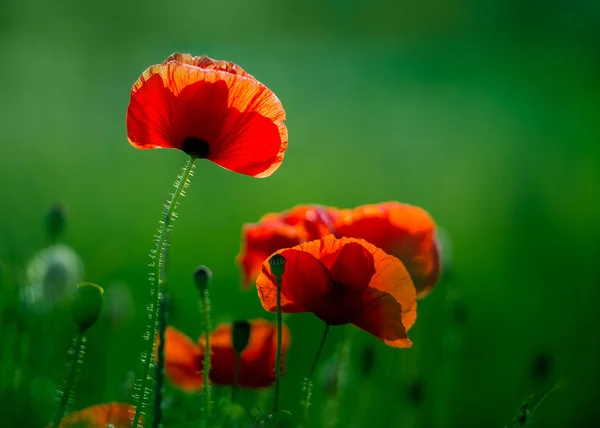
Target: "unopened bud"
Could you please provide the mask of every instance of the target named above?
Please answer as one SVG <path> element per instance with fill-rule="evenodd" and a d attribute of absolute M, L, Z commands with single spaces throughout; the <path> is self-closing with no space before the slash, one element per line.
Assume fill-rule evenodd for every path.
<path fill-rule="evenodd" d="M 66 216 L 64 208 L 61 205 L 57 204 L 52 207 L 48 211 L 46 220 L 47 224 L 47 231 L 51 242 L 56 242 L 60 236 L 64 231 L 66 223 Z"/>
<path fill-rule="evenodd" d="M 246 348 L 249 342 L 250 333 L 251 327 L 249 321 L 237 321 L 233 323 L 233 346 L 235 353 L 240 354 Z"/>
<path fill-rule="evenodd" d="M 94 325 L 98 318 L 102 309 L 103 297 L 103 288 L 95 284 L 87 282 L 78 283 L 73 297 L 72 310 L 73 317 L 75 322 L 82 332 L 84 332 L 93 325 Z"/>
<path fill-rule="evenodd" d="M 209 283 L 212 277 L 212 271 L 207 267 L 203 265 L 197 267 L 194 273 L 194 279 L 197 289 L 203 294 L 208 288 Z"/>
<path fill-rule="evenodd" d="M 269 258 L 269 263 L 272 274 L 279 280 L 281 279 L 284 273 L 286 260 L 285 257 L 280 254 L 275 254 Z"/>

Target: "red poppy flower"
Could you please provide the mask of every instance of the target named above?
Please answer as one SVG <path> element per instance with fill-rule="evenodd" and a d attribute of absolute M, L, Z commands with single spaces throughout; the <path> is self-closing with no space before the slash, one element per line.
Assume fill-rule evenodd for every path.
<path fill-rule="evenodd" d="M 249 388 L 262 388 L 271 386 L 274 382 L 275 376 L 277 337 L 277 329 L 276 325 L 265 320 L 258 319 L 250 321 L 250 333 L 248 345 L 240 354 L 240 368 L 238 380 L 239 386 Z M 175 386 L 187 392 L 194 392 L 203 389 L 204 336 L 200 337 L 198 344 L 194 344 L 191 339 L 172 327 L 168 327 L 166 333 L 165 359 L 166 375 Z M 224 386 L 233 386 L 235 374 L 235 353 L 232 340 L 232 324 L 225 323 L 219 325 L 210 335 L 212 355 L 210 377 L 213 384 Z M 283 329 L 281 362 L 283 371 L 283 361 L 291 343 L 291 336 L 288 328 L 284 324 Z"/>
<path fill-rule="evenodd" d="M 419 299 L 426 296 L 434 287 L 439 278 L 440 272 L 440 260 L 438 247 L 435 236 L 435 223 L 429 214 L 421 208 L 397 202 L 387 202 L 382 204 L 360 206 L 356 208 L 339 211 L 334 220 L 334 226 L 338 236 L 342 236 L 363 239 L 380 248 L 387 253 L 396 257 L 402 261 L 408 270 L 416 287 Z"/>
<path fill-rule="evenodd" d="M 58 428 L 72 428 L 79 427 L 94 428 L 104 428 L 108 426 L 112 426 L 119 428 L 131 427 L 133 414 L 135 413 L 135 408 L 128 404 L 124 403 L 111 402 L 111 403 L 96 405 L 70 414 L 64 417 Z"/>
<path fill-rule="evenodd" d="M 176 148 L 196 158 L 205 158 L 229 170 L 256 177 L 266 177 L 275 171 L 281 163 L 288 143 L 284 109 L 275 94 L 240 67 L 230 62 L 214 60 L 206 56 L 194 57 L 188 54 L 175 53 L 167 58 L 163 63 L 149 67 L 133 85 L 127 115 L 128 139 L 133 146 L 140 149 L 165 148 Z"/>
<path fill-rule="evenodd" d="M 412 345 L 406 333 L 416 320 L 416 291 L 409 274 L 401 261 L 363 240 L 348 238 L 336 239 L 332 234 L 320 239 L 278 251 L 286 260 L 281 287 L 281 310 L 288 313 L 312 312 L 329 325 L 353 324 L 377 337 L 392 347 L 408 347 Z M 276 312 L 277 285 L 267 259 L 262 266 L 262 272 L 257 279 L 258 294 L 265 310 Z"/>
<path fill-rule="evenodd" d="M 235 260 L 242 269 L 243 274 L 242 285 L 248 287 L 256 278 L 260 272 L 262 264 L 268 256 L 280 249 L 292 247 L 301 243 L 317 239 L 332 232 L 333 220 L 335 213 L 335 209 L 316 205 L 300 205 L 281 213 L 270 213 L 265 215 L 256 223 L 244 225 L 242 232 L 242 243 L 240 253 Z"/>

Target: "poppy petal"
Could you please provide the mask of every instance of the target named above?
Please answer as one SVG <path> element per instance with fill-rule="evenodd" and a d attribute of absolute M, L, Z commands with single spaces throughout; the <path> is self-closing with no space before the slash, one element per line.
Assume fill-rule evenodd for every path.
<path fill-rule="evenodd" d="M 425 297 L 433 288 L 437 282 L 440 272 L 439 266 L 440 262 L 435 238 L 435 224 L 429 213 L 421 208 L 414 206 L 397 202 L 388 202 L 379 204 L 361 206 L 354 209 L 340 210 L 334 220 L 335 228 L 338 235 L 363 239 L 380 248 L 387 253 L 400 259 L 405 265 L 412 276 L 420 298 Z"/>
<path fill-rule="evenodd" d="M 395 257 L 387 254 L 382 250 L 365 241 L 359 240 L 364 247 L 372 253 L 375 264 L 375 273 L 371 279 L 369 287 L 389 294 L 400 304 L 402 311 L 401 321 L 407 332 L 410 329 L 416 320 L 417 314 L 417 293 L 409 272 L 401 261 Z"/>
<path fill-rule="evenodd" d="M 282 278 L 281 289 L 281 304 L 282 310 L 288 313 L 311 312 L 318 312 L 319 296 L 324 296 L 331 290 L 332 284 L 326 268 L 309 252 L 293 249 L 287 249 L 277 252 L 286 258 L 285 271 Z M 277 312 L 277 285 L 267 260 L 263 264 L 262 271 L 257 280 L 257 290 L 264 309 L 271 312 Z M 314 241 L 310 243 L 302 244 L 295 248 L 302 248 L 313 245 Z"/>
<path fill-rule="evenodd" d="M 333 216 L 336 209 L 317 205 L 300 205 L 281 213 L 270 213 L 262 216 L 257 223 L 244 225 L 242 232 L 242 244 L 240 253 L 236 258 L 236 262 L 242 269 L 242 286 L 247 288 L 260 272 L 263 261 L 270 255 L 281 249 L 293 247 L 301 243 L 317 239 L 330 233 L 333 228 Z"/>
<path fill-rule="evenodd" d="M 173 327 L 169 326 L 166 330 L 165 335 L 165 368 L 166 374 L 171 383 L 172 383 L 180 389 L 187 392 L 194 392 L 203 388 L 203 380 L 201 362 L 201 349 L 187 336 Z"/>
<path fill-rule="evenodd" d="M 252 281 L 260 274 L 262 263 L 272 254 L 280 249 L 293 247 L 303 241 L 302 232 L 299 227 L 276 221 L 277 222 L 262 223 L 245 225 L 242 232 L 242 248 L 240 253 L 237 258 L 237 262 L 241 265 L 243 273 L 243 286 L 248 287 Z"/>
<path fill-rule="evenodd" d="M 229 61 L 215 60 L 207 56 L 193 56 L 190 54 L 174 53 L 163 61 L 163 65 L 171 61 L 176 61 L 185 64 L 207 69 L 223 71 L 233 74 L 240 75 L 251 79 L 256 80 L 253 76 L 248 73 L 239 66 Z"/>
<path fill-rule="evenodd" d="M 412 342 L 408 338 L 405 327 L 403 324 L 403 309 L 396 299 L 390 294 L 371 288 L 364 291 L 360 297 L 363 309 L 359 316 L 352 322 L 358 327 L 368 332 L 381 340 L 385 343 L 390 346 L 401 348 L 408 348 L 412 346 Z"/>
<path fill-rule="evenodd" d="M 337 252 L 335 260 L 329 269 L 332 279 L 344 284 L 344 287 L 348 289 L 358 289 L 367 287 L 375 273 L 374 260 L 370 252 L 362 245 L 356 242 L 350 242 L 345 245 Z"/>
<path fill-rule="evenodd" d="M 116 428 L 130 427 L 132 418 L 136 408 L 129 404 L 123 403 L 112 402 L 93 406 L 66 415 L 60 423 L 59 428 L 92 427 L 98 427 L 113 426 Z"/>
<path fill-rule="evenodd" d="M 260 319 L 251 321 L 251 332 L 248 346 L 241 355 L 240 385 L 244 387 L 253 388 L 267 387 L 272 385 L 275 380 L 276 359 L 277 345 L 277 328 L 276 324 Z M 285 357 L 289 349 L 291 341 L 290 329 L 283 323 L 282 329 L 281 366 L 281 372 L 283 372 Z"/>

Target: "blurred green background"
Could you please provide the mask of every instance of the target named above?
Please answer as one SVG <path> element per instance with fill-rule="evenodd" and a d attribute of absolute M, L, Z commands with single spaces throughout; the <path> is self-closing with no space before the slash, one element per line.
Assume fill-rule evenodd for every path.
<path fill-rule="evenodd" d="M 136 151 L 126 141 L 125 116 L 131 85 L 146 67 L 177 51 L 235 61 L 275 91 L 287 111 L 290 144 L 282 167 L 269 179 L 252 179 L 201 161 L 173 231 L 169 279 L 173 305 L 172 324 L 195 338 L 202 330 L 191 274 L 198 264 L 207 264 L 214 272 L 212 295 L 214 322 L 266 316 L 254 291 L 239 291 L 240 276 L 235 263 L 242 223 L 256 221 L 264 213 L 310 202 L 346 207 L 395 199 L 427 208 L 451 240 L 451 265 L 447 276 L 421 305 L 410 351 L 387 348 L 365 333 L 354 332 L 347 382 L 340 401 L 340 427 L 502 427 L 510 425 L 525 397 L 561 385 L 534 413 L 534 427 L 588 427 L 600 423 L 597 399 L 600 355 L 598 301 L 600 297 L 600 3 L 596 1 L 447 0 L 443 1 L 340 0 L 199 2 L 195 1 L 98 2 L 25 0 L 0 2 L 1 97 L 0 190 L 0 257 L 5 265 L 4 286 L 21 284 L 27 260 L 47 244 L 43 221 L 49 207 L 59 201 L 69 213 L 65 241 L 83 257 L 86 280 L 132 292 L 135 312 L 116 328 L 105 317 L 89 331 L 88 349 L 79 382 L 76 409 L 107 401 L 130 399 L 122 385 L 138 369 L 148 301 L 148 254 L 163 202 L 186 155 L 178 151 Z M 27 322 L 21 368 L 21 393 L 3 393 L 1 426 L 44 426 L 52 414 L 56 386 L 64 379 L 66 355 L 74 330 L 68 309 L 60 308 Z M 301 383 L 320 340 L 321 324 L 313 315 L 288 317 L 293 338 L 282 389 L 282 406 L 297 414 Z M 316 380 L 310 426 L 321 426 L 327 408 L 323 381 Z M 2 366 L 8 367 L 15 341 L 9 316 L 3 318 Z M 336 327 L 326 346 L 322 367 L 326 367 L 345 331 Z M 193 395 L 183 405 L 189 411 L 202 400 Z M 246 392 L 243 398 L 249 406 L 262 396 Z M 168 420 L 184 416 L 175 403 Z M 167 398 L 176 403 L 182 398 L 170 388 Z"/>

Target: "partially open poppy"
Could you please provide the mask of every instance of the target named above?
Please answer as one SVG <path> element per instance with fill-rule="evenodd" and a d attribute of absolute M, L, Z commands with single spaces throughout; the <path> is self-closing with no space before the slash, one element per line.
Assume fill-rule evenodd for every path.
<path fill-rule="evenodd" d="M 104 428 L 110 426 L 117 428 L 131 427 L 132 424 L 131 419 L 135 410 L 131 405 L 124 403 L 111 402 L 109 403 L 92 406 L 65 416 L 61 422 L 58 428 Z"/>
<path fill-rule="evenodd" d="M 432 218 L 424 209 L 414 206 L 397 202 L 388 202 L 379 204 L 359 206 L 353 209 L 340 210 L 334 220 L 334 226 L 338 236 L 352 237 L 366 240 L 387 253 L 396 257 L 402 261 L 410 273 L 420 298 L 424 297 L 432 290 L 439 278 L 440 272 L 440 260 L 438 246 L 436 240 L 436 226 Z"/>
<path fill-rule="evenodd" d="M 337 239 L 331 234 L 323 238 L 278 251 L 286 260 L 281 286 L 281 311 L 289 313 L 312 312 L 329 325 L 353 324 L 377 337 L 385 343 L 394 347 L 408 347 L 413 346 L 406 333 L 416 320 L 416 290 L 407 270 L 401 261 L 363 240 L 348 238 Z M 277 311 L 277 283 L 266 260 L 257 281 L 258 294 L 265 309 L 272 312 Z"/>
<path fill-rule="evenodd" d="M 242 232 L 242 246 L 236 260 L 242 269 L 243 276 L 242 285 L 248 288 L 260 273 L 262 264 L 268 256 L 280 249 L 292 247 L 301 243 L 317 239 L 332 232 L 333 220 L 336 210 L 330 207 L 324 207 L 317 205 L 300 205 L 280 213 L 270 213 L 265 215 L 256 223 L 244 225 Z"/>
<path fill-rule="evenodd" d="M 262 319 L 250 320 L 250 332 L 248 344 L 241 353 L 238 380 L 239 386 L 247 388 L 263 388 L 271 386 L 275 379 L 277 340 L 277 325 Z M 166 373 L 169 380 L 177 387 L 187 392 L 194 392 L 203 389 L 203 377 L 202 373 L 205 347 L 203 337 L 199 338 L 198 344 L 194 344 L 191 339 L 173 327 L 168 327 L 166 333 L 165 359 Z M 222 323 L 210 334 L 210 341 L 212 354 L 210 376 L 212 384 L 224 386 L 233 386 L 235 377 L 235 351 L 233 347 L 232 325 L 228 323 Z M 291 336 L 288 327 L 283 324 L 281 366 L 291 343 Z"/>
<path fill-rule="evenodd" d="M 288 141 L 284 109 L 275 94 L 240 67 L 230 62 L 214 60 L 206 56 L 194 57 L 188 54 L 174 53 L 160 64 L 149 67 L 133 85 L 127 115 L 128 139 L 133 146 L 140 149 L 167 148 L 179 149 L 193 157 L 207 159 L 228 170 L 256 177 L 266 177 L 275 171 L 282 162 Z"/>

